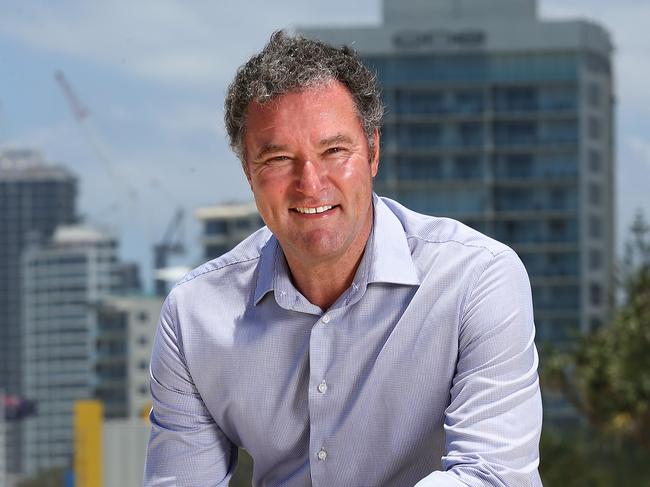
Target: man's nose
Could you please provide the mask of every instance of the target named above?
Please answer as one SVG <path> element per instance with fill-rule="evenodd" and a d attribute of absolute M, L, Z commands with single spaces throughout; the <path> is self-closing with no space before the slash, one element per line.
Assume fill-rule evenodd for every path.
<path fill-rule="evenodd" d="M 298 173 L 297 190 L 302 193 L 308 196 L 317 195 L 323 190 L 325 178 L 324 169 L 322 164 L 306 160 L 298 169 Z"/>

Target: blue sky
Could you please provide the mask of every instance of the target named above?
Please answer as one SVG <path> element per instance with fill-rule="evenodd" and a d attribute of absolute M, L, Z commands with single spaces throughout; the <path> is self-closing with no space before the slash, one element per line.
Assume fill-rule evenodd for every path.
<path fill-rule="evenodd" d="M 301 25 L 379 24 L 381 16 L 379 0 L 330 0 L 326 2 L 284 0 L 271 3 L 260 0 L 235 1 L 231 0 L 188 2 L 165 0 L 148 0 L 136 2 L 101 1 L 15 2 L 0 0 L 0 148 L 27 147 L 39 149 L 48 161 L 64 163 L 80 176 L 79 212 L 90 222 L 107 228 L 120 237 L 123 257 L 147 264 L 151 259 L 149 249 L 161 236 L 177 205 L 185 206 L 191 223 L 193 210 L 199 206 L 251 199 L 237 159 L 230 153 L 223 135 L 222 106 L 225 89 L 237 66 L 262 46 L 273 29 Z M 650 5 L 646 0 L 539 0 L 538 7 L 542 17 L 556 19 L 581 17 L 595 20 L 610 30 L 615 46 L 617 106 L 617 193 L 618 236 L 622 236 L 637 207 L 650 214 L 650 61 L 650 35 L 647 31 Z M 61 69 L 90 113 L 84 130 L 76 123 L 53 76 Z M 191 224 L 186 238 L 188 246 L 198 249 L 198 225 Z M 110 161 L 110 172 L 101 161 L 102 157 Z M 188 258 L 197 260 L 196 250 Z"/>

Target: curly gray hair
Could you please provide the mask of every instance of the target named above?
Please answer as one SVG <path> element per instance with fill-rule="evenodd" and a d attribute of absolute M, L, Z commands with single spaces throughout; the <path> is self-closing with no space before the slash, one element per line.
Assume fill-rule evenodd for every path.
<path fill-rule="evenodd" d="M 250 102 L 264 103 L 279 95 L 292 91 L 315 86 L 334 80 L 343 84 L 349 91 L 352 96 L 368 141 L 370 153 L 373 152 L 375 129 L 379 129 L 383 113 L 383 106 L 375 75 L 362 63 L 357 53 L 348 46 L 334 47 L 322 42 L 298 36 L 292 37 L 281 30 L 273 33 L 264 49 L 239 68 L 233 81 L 229 86 L 226 97 L 224 120 L 231 147 L 244 165 L 244 138 L 246 127 L 246 111 Z"/>

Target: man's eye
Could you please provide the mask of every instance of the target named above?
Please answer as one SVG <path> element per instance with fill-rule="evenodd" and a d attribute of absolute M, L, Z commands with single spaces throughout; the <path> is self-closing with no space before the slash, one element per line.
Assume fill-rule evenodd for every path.
<path fill-rule="evenodd" d="M 344 151 L 345 149 L 341 147 L 331 147 L 333 148 L 328 148 L 325 153 L 329 155 L 334 154 L 336 154 Z"/>
<path fill-rule="evenodd" d="M 288 156 L 281 155 L 283 156 L 275 156 L 270 158 L 265 161 L 268 164 L 275 164 L 284 162 L 289 160 Z"/>

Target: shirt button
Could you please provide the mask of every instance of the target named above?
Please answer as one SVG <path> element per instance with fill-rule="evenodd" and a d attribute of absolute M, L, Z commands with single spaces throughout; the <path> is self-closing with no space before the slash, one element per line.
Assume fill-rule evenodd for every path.
<path fill-rule="evenodd" d="M 317 388 L 319 392 L 324 394 L 328 389 L 328 387 L 325 381 L 323 380 L 318 386 Z"/>
<path fill-rule="evenodd" d="M 322 316 L 321 321 L 325 324 L 329 323 L 330 322 L 330 318 L 329 314 L 326 314 Z"/>
<path fill-rule="evenodd" d="M 317 456 L 317 458 L 322 461 L 324 461 L 327 457 L 327 451 L 326 453 L 325 449 L 322 448 L 318 451 Z"/>

